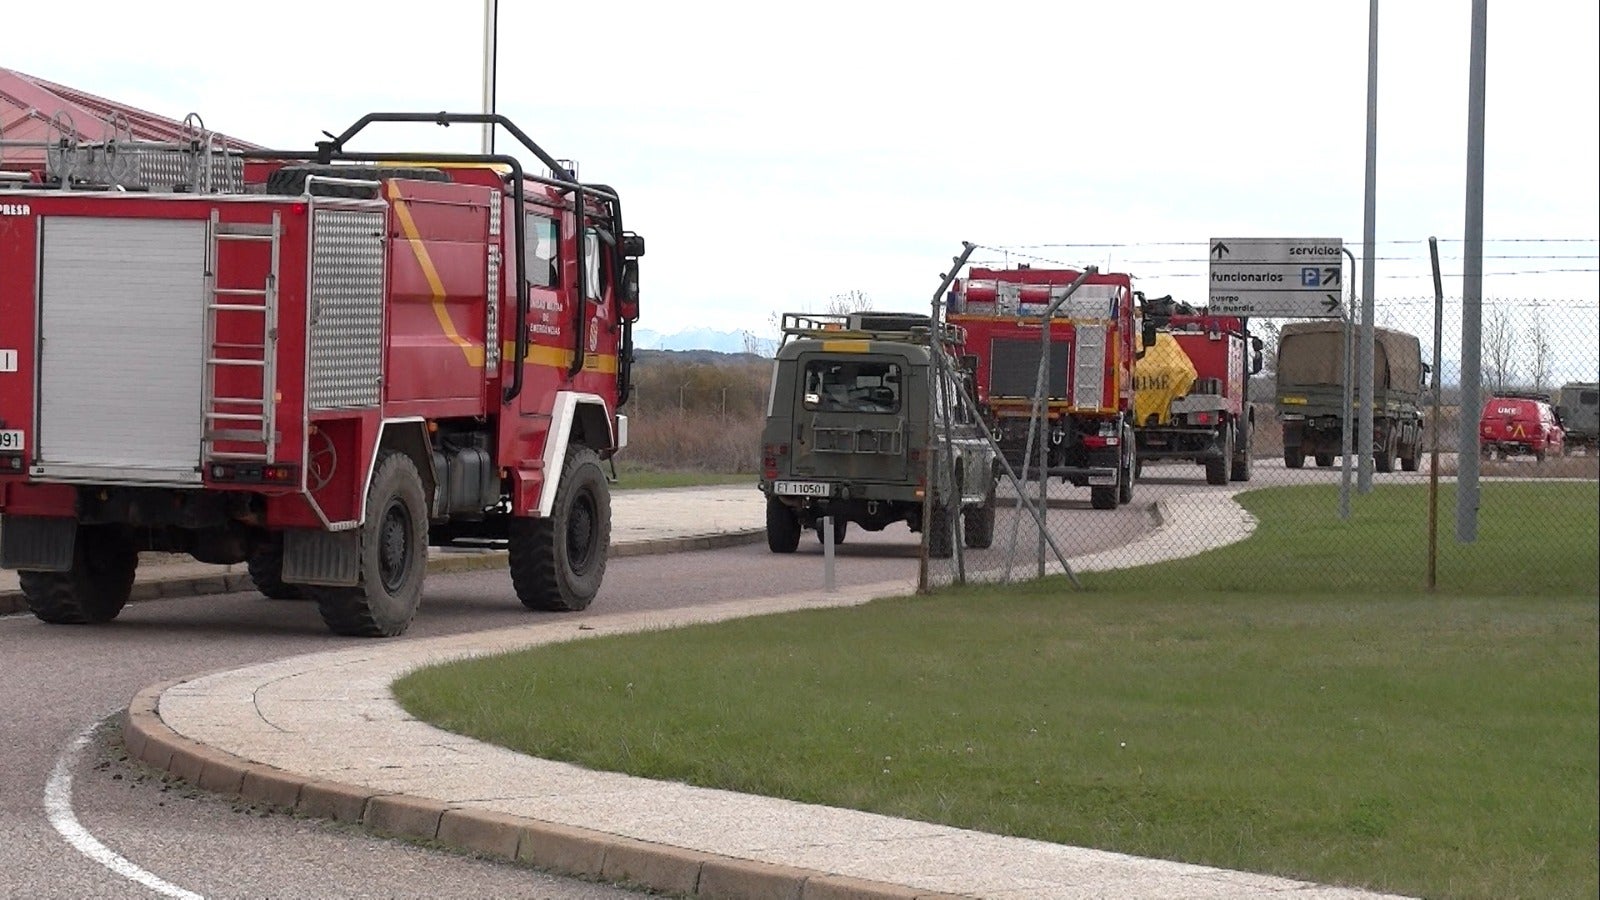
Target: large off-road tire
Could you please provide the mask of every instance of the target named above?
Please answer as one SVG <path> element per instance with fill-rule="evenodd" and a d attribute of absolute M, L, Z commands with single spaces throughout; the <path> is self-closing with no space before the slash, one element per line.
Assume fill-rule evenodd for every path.
<path fill-rule="evenodd" d="M 1286 468 L 1291 469 L 1302 469 L 1306 456 L 1302 449 L 1296 448 L 1285 448 L 1283 455 Z"/>
<path fill-rule="evenodd" d="M 272 539 L 258 547 L 247 562 L 249 576 L 259 592 L 269 599 L 280 600 L 302 600 L 307 596 L 300 586 L 286 583 L 282 579 L 283 548 L 281 535 L 274 535 Z"/>
<path fill-rule="evenodd" d="M 1334 453 L 1317 453 L 1315 456 L 1315 462 L 1318 467 L 1324 468 L 1328 468 L 1333 466 L 1336 458 Z"/>
<path fill-rule="evenodd" d="M 783 554 L 792 553 L 797 549 L 802 529 L 795 511 L 775 497 L 768 495 L 766 513 L 766 534 L 770 552 Z"/>
<path fill-rule="evenodd" d="M 1247 423 L 1243 427 L 1243 439 L 1236 443 L 1231 476 L 1231 480 L 1235 482 L 1249 482 L 1251 478 L 1252 459 L 1251 452 L 1253 432 L 1253 426 Z"/>
<path fill-rule="evenodd" d="M 930 559 L 947 559 L 952 556 L 954 539 L 948 508 L 941 504 L 936 504 L 932 507 L 930 521 L 923 524 L 927 532 L 928 555 Z"/>
<path fill-rule="evenodd" d="M 1395 455 L 1392 435 L 1386 435 L 1380 445 L 1374 447 L 1373 455 L 1375 471 L 1381 473 L 1393 473 L 1395 466 Z"/>
<path fill-rule="evenodd" d="M 1231 479 L 1234 450 L 1233 428 L 1224 428 L 1222 435 L 1222 445 L 1217 456 L 1206 460 L 1205 464 L 1206 472 L 1206 480 L 1209 485 L 1227 485 Z"/>
<path fill-rule="evenodd" d="M 835 546 L 844 543 L 847 535 L 849 524 L 848 520 L 835 517 L 833 531 Z M 813 526 L 819 543 L 824 542 L 824 526 L 822 518 L 818 518 Z"/>
<path fill-rule="evenodd" d="M 963 516 L 963 538 L 965 546 L 972 549 L 987 549 L 993 544 L 996 502 L 996 487 L 992 483 L 983 504 L 966 509 Z"/>
<path fill-rule="evenodd" d="M 410 626 L 420 602 L 427 561 L 428 508 L 418 471 L 411 459 L 400 452 L 383 451 L 378 458 L 366 499 L 365 521 L 361 530 L 359 581 L 355 586 L 307 586 L 306 591 L 317 601 L 323 621 L 334 633 L 347 636 L 384 637 L 400 635 Z"/>
<path fill-rule="evenodd" d="M 515 592 L 526 608 L 543 611 L 578 611 L 586 608 L 599 590 L 607 564 L 611 527 L 609 490 L 597 453 L 587 446 L 572 444 L 568 448 L 550 517 L 512 519 L 508 542 L 510 571 Z"/>
<path fill-rule="evenodd" d="M 1420 452 L 1418 444 L 1414 444 L 1410 446 L 1402 448 L 1402 454 L 1400 461 L 1402 470 L 1406 472 L 1415 472 L 1418 470 L 1420 461 Z"/>
<path fill-rule="evenodd" d="M 1131 428 L 1125 428 L 1123 434 L 1122 445 L 1125 456 L 1124 463 L 1119 473 L 1118 502 L 1124 505 L 1132 502 L 1138 467 L 1136 455 L 1137 451 L 1133 433 Z"/>
<path fill-rule="evenodd" d="M 130 595 L 138 560 L 137 549 L 131 540 L 117 528 L 101 526 L 78 528 L 71 568 L 65 572 L 19 571 L 20 585 L 30 609 L 39 620 L 54 624 L 100 624 L 114 619 L 124 607 Z"/>
<path fill-rule="evenodd" d="M 308 165 L 284 166 L 271 173 L 266 181 L 265 190 L 266 194 L 295 196 L 305 194 L 307 176 L 329 177 L 375 181 L 396 178 L 440 182 L 449 181 L 449 176 L 440 169 L 413 167 L 379 167 L 367 165 Z M 363 184 L 319 183 L 313 181 L 312 190 L 315 196 L 354 198 L 373 198 L 377 187 Z"/>

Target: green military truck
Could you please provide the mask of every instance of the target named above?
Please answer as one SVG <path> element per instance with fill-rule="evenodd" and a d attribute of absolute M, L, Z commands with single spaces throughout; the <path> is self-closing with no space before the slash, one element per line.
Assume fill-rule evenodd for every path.
<path fill-rule="evenodd" d="M 996 476 L 994 448 L 963 397 L 968 391 L 958 364 L 963 331 L 918 314 L 858 312 L 843 315 L 785 314 L 763 438 L 760 489 L 767 495 L 766 527 L 769 549 L 775 553 L 794 553 L 804 530 L 815 528 L 821 538 L 823 519 L 832 516 L 836 541 L 844 537 L 850 524 L 874 532 L 903 521 L 915 533 L 927 529 L 928 555 L 943 559 L 953 554 L 953 521 L 959 521 L 965 547 L 986 548 L 993 542 Z M 924 522 L 924 499 L 932 491 L 932 522 Z"/>
<path fill-rule="evenodd" d="M 1580 448 L 1590 455 L 1594 455 L 1600 447 L 1600 383 L 1568 382 L 1559 391 L 1558 414 L 1565 433 L 1565 452 L 1570 453 Z"/>
<path fill-rule="evenodd" d="M 1330 467 L 1342 456 L 1344 387 L 1344 324 L 1337 322 L 1316 321 L 1287 324 L 1281 329 L 1278 342 L 1276 402 L 1282 429 L 1284 463 L 1290 469 L 1300 469 L 1309 455 L 1318 466 Z M 1404 471 L 1417 471 L 1421 451 L 1423 424 L 1421 402 L 1428 366 L 1421 361 L 1419 339 L 1408 333 L 1374 326 L 1373 380 L 1374 386 L 1373 444 L 1374 470 L 1392 473 L 1397 456 Z M 1357 422 L 1358 408 L 1351 408 L 1352 423 Z"/>

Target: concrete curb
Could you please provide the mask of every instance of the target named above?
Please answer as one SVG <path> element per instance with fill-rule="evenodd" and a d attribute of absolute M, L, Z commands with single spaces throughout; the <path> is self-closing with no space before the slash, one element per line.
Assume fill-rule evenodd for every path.
<path fill-rule="evenodd" d="M 147 685 L 129 704 L 122 733 L 130 758 L 210 792 L 304 816 L 354 825 L 379 835 L 434 842 L 459 850 L 566 875 L 643 887 L 652 890 L 697 897 L 804 900 L 960 900 L 958 895 L 922 892 L 901 886 L 811 870 L 693 851 L 545 821 L 452 806 L 448 803 L 308 778 L 221 752 L 176 733 L 159 717 L 160 696 L 187 678 Z"/>
<path fill-rule="evenodd" d="M 247 572 L 220 571 L 214 574 L 168 578 L 157 576 L 149 580 L 135 582 L 129 602 L 135 602 L 254 590 L 254 585 Z M 758 542 L 766 535 L 764 528 L 722 532 L 713 534 L 618 543 L 611 547 L 610 558 L 618 558 L 718 549 Z M 502 550 L 463 551 L 429 558 L 428 573 L 433 574 L 505 568 L 508 554 Z M 25 598 L 20 589 L 0 590 L 0 615 L 24 612 L 28 609 Z"/>

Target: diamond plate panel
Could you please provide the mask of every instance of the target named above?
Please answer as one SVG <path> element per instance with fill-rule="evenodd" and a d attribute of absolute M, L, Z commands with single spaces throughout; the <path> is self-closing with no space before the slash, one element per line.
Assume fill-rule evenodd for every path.
<path fill-rule="evenodd" d="M 317 410 L 375 407 L 379 404 L 382 372 L 384 279 L 383 255 L 384 211 L 316 210 L 314 216 L 311 297 L 309 402 Z"/>

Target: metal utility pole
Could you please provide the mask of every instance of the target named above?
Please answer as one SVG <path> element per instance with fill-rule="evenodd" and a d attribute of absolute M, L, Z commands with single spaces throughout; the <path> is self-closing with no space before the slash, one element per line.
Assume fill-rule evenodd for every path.
<path fill-rule="evenodd" d="M 493 115 L 496 111 L 497 33 L 498 27 L 498 0 L 485 0 L 483 59 L 483 113 Z M 484 155 L 494 154 L 495 132 L 496 126 L 492 123 L 483 123 L 481 151 Z"/>
<path fill-rule="evenodd" d="M 1477 426 L 1481 399 L 1481 357 L 1484 152 L 1486 75 L 1486 24 L 1487 0 L 1473 0 L 1471 8 L 1471 31 L 1469 60 L 1469 92 L 1463 274 L 1462 349 L 1460 388 L 1460 426 L 1458 456 L 1457 537 L 1460 543 L 1474 543 L 1477 536 L 1477 512 L 1479 504 L 1479 460 Z"/>
<path fill-rule="evenodd" d="M 1372 490 L 1374 419 L 1374 352 L 1375 282 L 1375 224 L 1377 117 L 1378 4 L 1378 0 L 1370 0 L 1365 168 L 1364 217 L 1363 235 L 1364 255 L 1362 278 L 1362 303 L 1358 366 L 1361 378 L 1357 486 L 1360 493 L 1368 493 Z"/>

